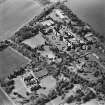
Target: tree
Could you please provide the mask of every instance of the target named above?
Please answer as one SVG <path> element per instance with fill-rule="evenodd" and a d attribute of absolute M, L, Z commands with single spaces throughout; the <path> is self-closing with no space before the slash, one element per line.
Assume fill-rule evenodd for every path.
<path fill-rule="evenodd" d="M 96 94 L 91 91 L 83 97 L 83 101 L 84 103 L 90 101 L 92 99 L 96 98 Z"/>
<path fill-rule="evenodd" d="M 12 87 L 7 86 L 5 89 L 6 93 L 9 94 L 10 94 L 15 87 L 16 86 L 10 86 Z"/>
<path fill-rule="evenodd" d="M 52 89 L 54 90 L 49 91 L 48 98 L 50 100 L 52 100 L 56 98 L 57 96 L 56 90 Z"/>
<path fill-rule="evenodd" d="M 70 104 L 71 103 L 75 100 L 75 97 L 72 95 L 66 99 L 66 103 Z"/>
<path fill-rule="evenodd" d="M 95 71 L 94 76 L 97 77 L 100 75 L 100 71 Z"/>

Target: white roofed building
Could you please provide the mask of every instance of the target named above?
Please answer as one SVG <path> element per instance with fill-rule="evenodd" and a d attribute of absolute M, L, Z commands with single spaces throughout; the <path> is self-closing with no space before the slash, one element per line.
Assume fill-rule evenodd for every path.
<path fill-rule="evenodd" d="M 63 11 L 59 9 L 55 9 L 55 12 L 61 19 L 68 18 L 63 12 Z"/>
<path fill-rule="evenodd" d="M 48 25 L 46 26 L 50 26 L 54 24 L 55 23 L 51 20 L 47 20 L 40 23 L 44 26 Z"/>

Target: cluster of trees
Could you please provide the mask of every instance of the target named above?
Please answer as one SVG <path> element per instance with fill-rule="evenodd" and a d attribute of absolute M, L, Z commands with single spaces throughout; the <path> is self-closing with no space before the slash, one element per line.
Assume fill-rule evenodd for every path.
<path fill-rule="evenodd" d="M 105 43 L 105 36 L 103 35 L 98 34 L 100 33 L 95 33 L 96 37 L 101 41 L 99 42 Z"/>
<path fill-rule="evenodd" d="M 66 15 L 74 22 L 77 24 L 75 25 L 83 26 L 85 23 L 80 20 L 68 7 L 63 4 L 62 3 L 59 7 L 62 11 L 63 9 L 63 11 L 65 14 Z"/>
<path fill-rule="evenodd" d="M 97 93 L 103 93 L 101 94 L 105 95 L 105 73 L 104 73 L 102 78 L 100 80 L 99 78 L 96 84 L 96 86 L 94 86 L 94 90 L 95 89 Z"/>
<path fill-rule="evenodd" d="M 72 80 L 70 79 L 70 81 L 62 80 L 57 81 L 57 84 L 54 90 L 53 89 L 53 93 L 50 95 L 55 98 L 58 96 L 61 96 L 63 100 L 65 98 L 66 92 L 67 94 L 69 90 L 72 89 L 73 89 L 74 85 L 75 84 L 79 84 L 80 83 L 81 85 L 85 85 L 86 87 L 86 84 L 83 84 L 79 82 L 80 81 L 75 81 L 74 79 L 74 81 L 73 83 L 73 78 Z M 92 92 L 94 91 L 88 90 L 90 91 L 85 94 L 82 90 L 77 90 L 75 95 L 72 95 L 66 99 L 66 103 L 70 103 L 75 101 L 80 102 L 82 102 L 82 99 L 84 103 L 90 100 L 90 99 L 94 99 L 96 97 L 95 93 Z M 50 97 L 50 96 L 48 94 L 49 98 L 47 96 L 48 102 Z M 72 78 L 71 76 L 71 75 L 69 76 Z M 52 97 L 51 99 L 53 99 Z M 75 79 L 75 76 L 74 78 Z"/>
<path fill-rule="evenodd" d="M 13 94 L 20 98 L 25 99 L 25 97 L 24 97 L 20 94 L 17 92 L 13 92 Z"/>
<path fill-rule="evenodd" d="M 31 91 L 34 92 L 40 89 L 41 88 L 43 88 L 41 86 L 37 84 L 37 85 L 31 87 Z"/>
<path fill-rule="evenodd" d="M 99 60 L 102 65 L 105 66 L 105 61 L 104 57 L 100 57 L 100 59 Z M 104 56 L 104 55 L 103 54 L 103 56 Z"/>
<path fill-rule="evenodd" d="M 15 81 L 14 80 L 4 79 L 6 80 L 1 80 L 0 83 L 1 87 L 3 87 L 7 94 L 10 94 L 15 87 Z"/>
<path fill-rule="evenodd" d="M 78 72 L 87 73 L 91 73 L 94 77 L 99 78 L 102 76 L 103 75 L 101 75 L 103 71 L 102 72 L 103 68 L 95 61 L 86 61 L 88 62 L 84 64 L 81 70 L 78 70 Z M 85 70 L 85 68 L 86 68 L 86 69 Z"/>
<path fill-rule="evenodd" d="M 13 80 L 11 79 L 18 78 L 16 77 L 22 75 L 26 72 L 24 68 L 25 67 L 20 67 L 20 69 L 16 71 L 14 71 L 12 75 L 11 73 L 8 77 L 8 79 Z"/>
<path fill-rule="evenodd" d="M 25 40 L 25 39 L 29 39 L 31 37 L 36 36 L 34 35 L 38 34 L 39 30 L 39 26 L 38 25 L 34 27 L 34 28 L 29 26 L 25 26 L 20 29 L 20 30 L 16 32 L 14 36 L 11 37 L 11 40 L 17 43 L 19 43 Z"/>
<path fill-rule="evenodd" d="M 65 95 L 65 94 L 69 92 L 68 91 L 74 87 L 74 84 L 68 81 L 64 80 L 61 80 L 57 82 L 56 86 L 55 90 L 56 88 L 56 92 L 58 96 L 62 96 L 63 99 Z"/>
<path fill-rule="evenodd" d="M 75 72 L 70 72 L 66 67 L 65 70 L 62 71 L 63 74 L 70 79 L 70 82 L 74 84 L 80 84 L 84 86 L 92 87 L 96 92 L 102 92 L 100 93 L 105 94 L 105 82 L 104 84 L 105 79 L 105 75 L 103 73 L 103 77 L 96 82 L 86 80 L 78 75 L 78 74 L 73 73 Z M 85 98 L 84 100 L 86 101 Z"/>
<path fill-rule="evenodd" d="M 55 89 L 51 89 L 53 90 L 50 90 L 48 95 L 42 94 L 40 94 L 40 97 L 37 97 L 35 103 L 34 101 L 34 105 L 46 105 L 46 103 L 47 103 L 56 98 L 57 98 L 57 94 Z"/>
<path fill-rule="evenodd" d="M 24 83 L 25 82 L 27 86 L 33 86 L 38 84 L 38 80 L 37 80 L 32 76 L 28 76 L 24 79 Z"/>
<path fill-rule="evenodd" d="M 55 89 L 50 91 L 50 93 L 46 96 L 47 95 L 42 95 L 44 96 L 37 99 L 39 100 L 37 100 L 35 105 L 45 105 L 45 103 L 47 103 L 54 99 L 58 96 L 62 96 L 62 99 L 64 99 L 67 92 L 68 94 L 68 90 L 72 89 L 74 86 L 74 84 L 68 81 L 66 81 L 60 80 L 62 81 L 58 81 Z M 91 99 L 95 98 L 95 94 L 91 91 L 87 94 L 85 94 L 80 90 L 79 92 L 79 89 L 76 93 L 76 95 L 72 95 L 66 99 L 67 104 L 68 103 L 72 103 L 70 102 L 76 101 L 80 102 L 82 100 L 82 96 L 85 103 L 86 102 L 90 100 Z"/>
<path fill-rule="evenodd" d="M 104 44 L 98 41 L 97 42 L 94 47 L 96 48 L 94 48 L 96 53 L 97 55 L 97 53 L 101 55 L 100 57 L 101 59 L 101 56 L 105 54 L 105 48 Z"/>
<path fill-rule="evenodd" d="M 79 90 L 76 90 L 76 94 L 74 95 L 69 96 L 66 100 L 66 104 L 67 102 L 68 104 L 76 101 L 77 102 L 81 103 L 85 103 L 91 100 L 91 99 L 95 99 L 96 98 L 96 94 L 94 93 L 90 90 L 85 94 L 81 89 L 77 89 Z"/>
<path fill-rule="evenodd" d="M 55 78 L 57 78 L 60 72 L 60 69 L 55 65 L 57 64 L 52 64 L 54 63 L 51 64 L 47 66 L 46 65 L 47 72 L 48 70 L 48 75 L 51 75 Z"/>
<path fill-rule="evenodd" d="M 3 40 L 5 41 L 1 41 L 0 44 L 0 51 L 1 51 L 9 46 L 10 42 L 7 40 Z"/>
<path fill-rule="evenodd" d="M 72 15 L 73 16 L 74 16 L 73 12 L 66 6 L 63 4 L 61 4 L 57 7 L 60 8 L 62 11 L 63 9 L 63 11 L 70 19 Z"/>
<path fill-rule="evenodd" d="M 36 50 L 32 49 L 28 46 L 22 43 L 18 44 L 13 43 L 12 42 L 10 46 L 15 49 L 19 52 L 23 54 L 25 56 L 31 59 L 37 59 L 38 57 L 38 52 L 37 54 Z"/>
<path fill-rule="evenodd" d="M 35 23 L 44 19 L 42 18 L 45 18 L 48 14 L 49 16 L 49 12 L 50 14 L 54 8 L 58 5 L 59 5 L 59 2 L 55 3 L 57 4 L 52 5 L 49 7 L 45 8 L 43 12 L 39 13 L 41 14 L 37 16 L 35 16 L 33 20 L 29 22 L 29 26 L 33 26 L 35 24 L 37 24 Z"/>
<path fill-rule="evenodd" d="M 75 26 L 72 27 L 76 29 L 76 33 L 82 37 L 86 40 L 86 38 L 84 38 L 85 35 L 91 32 L 92 34 L 92 30 L 88 24 L 83 25 L 85 26 L 80 26 L 82 27 L 78 29 L 78 27 L 81 27 L 79 26 L 77 27 Z"/>
<path fill-rule="evenodd" d="M 18 77 L 16 76 L 19 76 L 25 73 L 24 67 L 23 69 L 22 66 L 19 70 L 15 71 L 14 72 L 14 73 L 9 75 L 8 78 L 3 80 L 1 79 L 0 83 L 1 87 L 3 87 L 8 94 L 10 94 L 15 87 L 15 83 L 13 79 L 16 78 Z"/>
<path fill-rule="evenodd" d="M 39 0 L 40 3 L 45 6 L 45 5 L 50 4 L 50 1 L 49 0 L 43 1 L 44 0 Z"/>
<path fill-rule="evenodd" d="M 88 92 L 88 93 L 83 96 L 83 103 L 85 103 L 91 100 L 91 99 L 95 99 L 96 98 L 96 94 L 91 91 Z"/>
<path fill-rule="evenodd" d="M 76 34 L 81 36 L 84 37 L 87 33 L 91 33 L 97 36 L 98 38 L 99 36 L 100 41 L 101 39 L 103 43 L 105 38 L 104 37 L 104 36 L 97 34 L 90 25 L 80 20 L 68 7 L 63 4 L 61 5 L 59 5 L 59 7 L 62 11 L 63 9 L 63 12 L 72 20 L 68 23 L 68 27 L 70 27 L 75 34 L 76 32 Z"/>
<path fill-rule="evenodd" d="M 63 73 L 65 77 L 70 78 L 68 79 L 72 82 L 71 83 L 75 84 L 79 84 L 91 87 L 95 86 L 95 82 L 91 81 L 89 81 L 83 78 L 76 73 L 74 72 L 72 72 L 66 67 L 65 66 L 63 70 L 63 67 L 61 72 Z"/>
<path fill-rule="evenodd" d="M 76 98 L 72 95 L 70 96 L 66 99 L 66 103 L 70 104 L 70 103 L 74 102 Z"/>
<path fill-rule="evenodd" d="M 40 46 L 39 48 L 38 47 L 34 49 L 33 49 L 29 46 L 23 43 L 18 44 L 14 43 L 11 43 L 10 46 L 19 52 L 23 55 L 32 60 L 34 61 L 32 62 L 31 63 L 31 68 L 33 66 L 34 67 L 35 66 L 34 62 L 38 62 L 46 60 L 45 59 L 45 57 L 41 56 L 42 55 L 38 52 L 37 51 L 38 49 L 40 50 L 44 49 L 42 47 L 44 46 Z"/>

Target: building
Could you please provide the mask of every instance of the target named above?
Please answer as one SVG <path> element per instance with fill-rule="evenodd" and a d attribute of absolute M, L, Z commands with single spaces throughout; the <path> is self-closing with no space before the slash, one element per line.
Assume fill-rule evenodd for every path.
<path fill-rule="evenodd" d="M 55 23 L 51 20 L 46 20 L 40 23 L 44 26 L 50 26 L 54 24 Z"/>
<path fill-rule="evenodd" d="M 21 76 L 21 80 L 22 80 L 24 85 L 29 93 L 31 93 L 31 89 L 33 86 L 37 86 L 38 85 L 38 81 L 37 76 L 36 78 L 32 70 L 27 70 L 25 74 Z"/>

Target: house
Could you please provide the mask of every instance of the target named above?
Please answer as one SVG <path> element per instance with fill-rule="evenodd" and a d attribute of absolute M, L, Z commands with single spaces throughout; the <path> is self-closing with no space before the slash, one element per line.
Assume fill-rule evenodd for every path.
<path fill-rule="evenodd" d="M 41 70 L 37 72 L 34 72 L 35 77 L 38 78 L 42 78 L 48 75 L 48 71 L 45 69 Z"/>
<path fill-rule="evenodd" d="M 55 23 L 51 20 L 47 20 L 40 23 L 44 26 L 48 25 L 46 26 L 50 26 L 54 24 Z"/>

